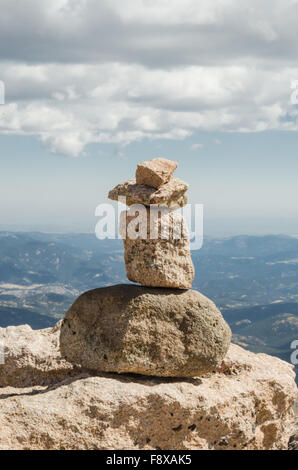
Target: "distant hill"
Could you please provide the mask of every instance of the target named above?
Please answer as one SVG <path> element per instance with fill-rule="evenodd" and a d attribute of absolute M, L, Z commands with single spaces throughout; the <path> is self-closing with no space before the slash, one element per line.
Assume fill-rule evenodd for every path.
<path fill-rule="evenodd" d="M 269 304 L 276 301 L 287 302 L 298 302 L 298 239 L 284 236 L 265 236 L 261 237 L 247 236 L 238 236 L 230 239 L 216 240 L 206 240 L 202 249 L 192 253 L 196 272 L 196 276 L 193 286 L 215 301 L 219 305 L 226 308 Z"/>
<path fill-rule="evenodd" d="M 291 343 L 298 339 L 298 302 L 296 303 L 277 303 L 249 308 L 231 309 L 226 309 L 222 310 L 224 317 L 231 327 L 233 334 L 233 342 L 245 348 L 257 353 L 265 353 L 276 356 L 290 363 L 291 354 L 294 350 L 291 347 Z M 298 367 L 296 367 L 296 372 L 298 375 Z"/>
<path fill-rule="evenodd" d="M 0 306 L 24 307 L 24 299 L 31 308 L 44 314 L 57 316 L 62 315 L 79 293 L 93 288 L 127 281 L 123 259 L 123 248 L 121 240 L 108 240 L 100 241 L 92 234 L 66 234 L 20 233 L 0 232 Z M 222 308 L 236 308 L 270 304 L 275 301 L 288 302 L 298 301 L 298 239 L 284 236 L 267 236 L 263 237 L 240 236 L 226 239 L 205 239 L 203 249 L 191 252 L 196 271 L 193 287 L 199 290 L 212 299 Z M 9 284 L 17 285 L 15 289 L 10 288 Z"/>
<path fill-rule="evenodd" d="M 0 235 L 0 282 L 28 285 L 32 284 L 69 283 L 73 286 L 92 285 L 92 278 L 95 286 L 99 284 L 95 279 L 99 277 L 101 283 L 108 284 L 117 279 L 121 282 L 125 276 L 124 266 L 119 263 L 122 258 L 122 246 L 119 242 L 111 243 L 100 242 L 93 236 L 60 236 L 37 234 L 11 234 L 3 232 Z"/>
<path fill-rule="evenodd" d="M 31 311 L 24 309 L 13 308 L 7 307 L 0 307 L 0 327 L 5 328 L 12 325 L 17 326 L 21 325 L 26 324 L 30 325 L 32 329 L 41 329 L 51 327 L 55 325 L 56 321 L 53 317 L 49 317 L 44 315 L 41 315 L 37 312 Z"/>
<path fill-rule="evenodd" d="M 192 252 L 196 275 L 193 286 L 215 301 L 219 305 L 226 308 L 268 304 L 275 301 L 290 302 L 298 301 L 298 239 L 284 236 L 267 236 L 261 237 L 239 236 L 225 239 L 205 239 L 203 249 Z M 104 286 L 116 283 L 127 282 L 123 258 L 122 240 L 109 240 L 99 241 L 94 235 L 86 234 L 62 235 L 35 233 L 18 233 L 0 232 L 0 285 L 9 283 L 27 286 L 35 284 L 48 285 L 62 285 L 68 289 L 75 289 L 81 292 L 99 286 Z M 11 292 L 2 292 L 9 295 Z"/>
<path fill-rule="evenodd" d="M 283 357 L 289 361 L 289 357 L 291 353 L 290 345 L 294 340 L 298 340 L 298 303 L 276 303 L 268 305 L 251 307 L 252 308 L 228 309 L 223 309 L 222 312 L 226 320 L 230 325 L 236 342 L 240 343 L 255 352 L 265 352 Z"/>

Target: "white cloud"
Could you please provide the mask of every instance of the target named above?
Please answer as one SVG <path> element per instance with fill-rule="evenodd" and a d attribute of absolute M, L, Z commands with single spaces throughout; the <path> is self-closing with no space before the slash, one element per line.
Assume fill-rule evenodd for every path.
<path fill-rule="evenodd" d="M 204 146 L 204 145 L 200 143 L 195 143 L 197 144 L 193 144 L 191 147 L 191 150 L 198 150 L 203 148 Z"/>
<path fill-rule="evenodd" d="M 1 13 L 0 20 L 0 79 L 6 83 L 6 106 L 0 106 L 0 133 L 35 135 L 53 152 L 74 156 L 82 154 L 89 143 L 113 142 L 123 146 L 140 139 L 184 139 L 197 130 L 234 131 L 247 132 L 280 129 L 297 130 L 297 111 L 290 101 L 292 80 L 298 80 L 298 68 L 296 64 L 296 22 L 298 2 L 291 0 L 252 0 L 249 4 L 243 0 L 186 1 L 170 0 L 132 0 L 128 2 L 88 0 L 26 0 L 26 5 L 15 0 L 0 0 Z"/>

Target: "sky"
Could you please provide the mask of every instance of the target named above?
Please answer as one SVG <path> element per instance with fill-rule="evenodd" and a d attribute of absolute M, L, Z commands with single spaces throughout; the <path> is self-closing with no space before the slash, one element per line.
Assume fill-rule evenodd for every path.
<path fill-rule="evenodd" d="M 189 202 L 204 204 L 205 226 L 208 234 L 223 235 L 242 233 L 279 233 L 298 234 L 297 196 L 298 102 L 297 28 L 298 0 L 183 0 L 125 0 L 50 0 L 0 0 L 0 79 L 5 85 L 5 104 L 0 107 L 0 228 L 35 229 L 54 231 L 93 231 L 96 223 L 94 212 L 98 204 L 107 202 L 107 191 L 121 181 L 133 177 L 138 162 L 160 156 L 178 161 L 177 175 L 190 184 Z"/>

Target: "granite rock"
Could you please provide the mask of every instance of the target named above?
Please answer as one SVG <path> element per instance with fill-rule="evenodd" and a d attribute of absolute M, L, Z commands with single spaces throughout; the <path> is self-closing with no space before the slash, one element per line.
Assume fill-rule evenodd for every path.
<path fill-rule="evenodd" d="M 118 285 L 85 292 L 78 298 L 66 314 L 61 327 L 60 346 L 62 357 L 68 362 L 96 371 L 139 374 L 166 377 L 188 377 L 199 376 L 215 371 L 220 367 L 230 344 L 231 332 L 220 312 L 212 302 L 197 291 L 149 288 L 133 285 Z"/>
<path fill-rule="evenodd" d="M 125 203 L 129 206 L 136 204 L 141 204 L 147 206 L 153 205 L 164 206 L 171 208 L 177 208 L 182 207 L 187 204 L 187 197 L 185 193 L 189 189 L 189 185 L 177 178 L 172 178 L 169 182 L 165 184 L 158 189 L 145 185 L 137 184 L 135 180 L 129 180 L 119 184 L 113 189 L 109 193 L 108 197 L 112 200 L 118 201 L 121 198 L 126 198 Z"/>
<path fill-rule="evenodd" d="M 57 329 L 55 333 L 50 329 L 32 332 L 34 343 L 39 345 L 37 349 L 32 346 L 30 355 L 25 354 L 22 361 L 18 352 L 15 359 L 24 369 L 24 384 L 20 381 L 16 389 L 14 376 L 9 373 L 5 387 L 0 388 L 0 450 L 191 450 L 287 450 L 290 436 L 294 435 L 293 406 L 297 393 L 293 369 L 290 364 L 268 355 L 251 353 L 237 346 L 231 345 L 221 368 L 215 373 L 199 379 L 169 379 L 127 375 L 101 374 L 94 377 L 88 372 L 69 378 L 67 368 L 61 367 L 63 361 L 56 346 Z M 14 344 L 10 344 L 11 335 L 3 333 L 8 340 L 7 346 L 13 361 L 13 351 L 29 350 L 31 345 L 25 345 L 22 335 L 23 327 L 19 327 L 19 334 L 14 335 Z M 40 357 L 43 350 L 50 370 L 56 370 L 55 384 L 44 386 L 44 376 L 40 374 Z M 40 381 L 33 386 L 27 386 L 39 377 Z"/>
<path fill-rule="evenodd" d="M 138 184 L 147 185 L 156 188 L 158 188 L 168 182 L 171 178 L 178 165 L 177 163 L 163 158 L 157 158 L 150 161 L 146 161 L 138 164 L 136 172 L 136 183 Z"/>
<path fill-rule="evenodd" d="M 81 368 L 75 367 L 62 358 L 59 351 L 60 321 L 55 327 L 42 330 L 32 330 L 29 325 L 15 326 L 10 326 L 6 328 L 0 328 L 0 342 L 4 347 L 4 364 L 0 364 L 0 387 L 12 386 L 15 387 L 29 387 L 37 384 L 42 385 L 49 385 L 63 379 L 77 375 L 81 372 Z"/>
<path fill-rule="evenodd" d="M 133 207 L 128 211 L 122 211 L 120 219 L 120 233 L 123 239 L 124 245 L 124 256 L 127 276 L 129 280 L 139 283 L 144 286 L 157 287 L 166 287 L 186 289 L 191 287 L 194 276 L 194 267 L 191 259 L 190 248 L 189 234 L 185 219 L 182 215 L 177 212 L 162 209 L 158 210 L 155 208 L 147 209 L 144 207 L 134 214 Z"/>

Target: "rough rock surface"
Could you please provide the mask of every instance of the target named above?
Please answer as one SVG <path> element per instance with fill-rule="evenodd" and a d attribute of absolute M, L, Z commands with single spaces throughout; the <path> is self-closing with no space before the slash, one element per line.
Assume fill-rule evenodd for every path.
<path fill-rule="evenodd" d="M 289 444 L 289 450 L 298 450 L 298 399 L 294 407 L 295 415 L 296 422 L 295 420 L 295 434 L 294 434 L 290 437 Z"/>
<path fill-rule="evenodd" d="M 182 207 L 187 204 L 187 197 L 184 193 L 189 189 L 189 185 L 177 178 L 172 178 L 170 181 L 158 189 L 145 185 L 136 184 L 136 180 L 129 180 L 118 185 L 110 191 L 108 197 L 112 200 L 118 201 L 120 197 L 125 197 L 127 206 L 135 204 L 142 204 L 146 206 L 154 205 L 170 207 L 171 208 L 177 208 Z"/>
<path fill-rule="evenodd" d="M 74 303 L 67 313 L 62 323 L 60 341 L 60 348 L 62 355 L 67 361 L 93 370 L 122 373 L 134 373 L 147 375 L 173 377 L 189 377 L 201 375 L 219 368 L 230 344 L 232 332 L 214 303 L 196 291 L 148 288 L 134 285 L 118 285 L 105 288 L 99 288 L 82 294 Z"/>
<path fill-rule="evenodd" d="M 48 385 L 69 376 L 77 375 L 80 371 L 80 368 L 75 368 L 69 363 L 62 359 L 59 350 L 59 345 L 60 323 L 53 328 L 41 330 L 37 332 L 31 329 L 28 325 L 18 326 L 11 326 L 7 328 L 0 328 L 0 341 L 4 346 L 5 364 L 0 366 L 0 387 L 5 387 L 9 385 L 16 387 L 29 387 L 37 384 L 44 385 Z"/>
<path fill-rule="evenodd" d="M 187 289 L 191 287 L 194 276 L 194 268 L 191 257 L 190 248 L 189 234 L 185 219 L 178 212 L 161 211 L 159 218 L 158 211 L 144 208 L 142 212 L 138 213 L 137 217 L 130 215 L 130 211 L 122 211 L 120 219 L 120 231 L 124 244 L 124 256 L 127 276 L 130 281 L 137 282 L 144 286 Z M 157 217 L 151 216 L 154 211 Z M 136 235 L 141 238 L 135 239 Z"/>
<path fill-rule="evenodd" d="M 86 373 L 68 378 L 69 369 L 64 367 L 62 359 L 58 362 L 57 336 L 59 331 L 48 330 L 32 332 L 31 338 L 39 347 L 22 360 L 24 388 L 15 388 L 14 376 L 10 375 L 12 382 L 7 381 L 7 387 L 0 389 L 0 450 L 27 449 L 125 449 L 129 450 L 148 449 L 214 449 L 218 450 L 241 449 L 287 449 L 289 437 L 293 434 L 293 405 L 297 392 L 292 368 L 289 364 L 267 355 L 258 355 L 245 351 L 237 346 L 231 345 L 221 370 L 205 378 L 179 380 L 105 374 L 96 377 Z M 40 354 L 44 349 L 48 370 L 56 370 L 56 383 L 48 387 L 41 386 L 43 382 L 32 387 L 25 388 L 33 375 L 43 380 L 44 376 L 39 376 Z M 7 343 L 8 349 L 18 351 L 23 347 L 23 327 L 16 327 L 13 346 Z M 51 348 L 53 356 L 47 354 Z M 27 368 L 26 357 L 29 362 Z M 34 352 L 37 356 L 34 361 Z M 18 354 L 15 360 L 19 361 Z"/>
<path fill-rule="evenodd" d="M 163 158 L 157 158 L 150 161 L 146 161 L 138 164 L 136 172 L 136 183 L 150 186 L 156 188 L 158 188 L 169 181 L 171 178 L 178 165 L 177 163 Z"/>

